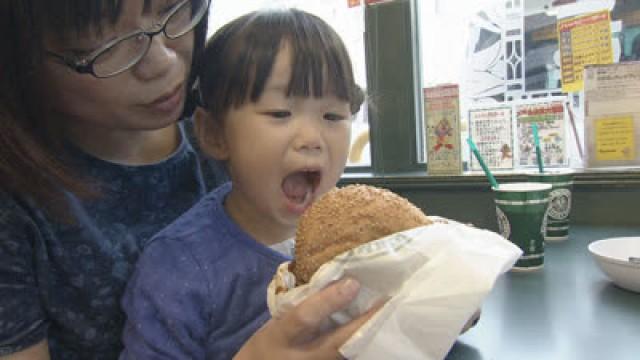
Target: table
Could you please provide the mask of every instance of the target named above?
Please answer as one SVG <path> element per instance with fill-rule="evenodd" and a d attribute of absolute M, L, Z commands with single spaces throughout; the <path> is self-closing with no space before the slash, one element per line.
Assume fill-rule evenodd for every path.
<path fill-rule="evenodd" d="M 508 273 L 499 278 L 493 290 L 485 300 L 482 307 L 482 316 L 477 326 L 460 337 L 447 356 L 447 360 L 614 360 L 640 360 L 640 294 L 621 289 L 610 282 L 597 266 L 587 248 L 589 243 L 603 238 L 625 236 L 640 236 L 640 227 L 596 227 L 584 226 L 572 226 L 569 241 L 546 244 L 544 268 L 535 272 L 525 273 Z"/>

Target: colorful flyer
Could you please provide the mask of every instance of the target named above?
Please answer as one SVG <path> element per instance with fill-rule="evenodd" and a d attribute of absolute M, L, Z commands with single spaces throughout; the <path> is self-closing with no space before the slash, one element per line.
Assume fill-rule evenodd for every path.
<path fill-rule="evenodd" d="M 624 116 L 605 118 L 599 119 L 595 121 L 596 160 L 600 161 L 622 161 L 635 159 L 635 140 L 634 142 L 635 133 L 633 116 Z"/>
<path fill-rule="evenodd" d="M 522 167 L 533 167 L 537 166 L 537 161 L 533 133 L 532 124 L 536 124 L 538 128 L 538 132 L 543 160 L 543 164 L 547 167 L 557 167 L 567 165 L 566 146 L 566 130 L 564 111 L 564 104 L 560 101 L 517 105 L 516 115 L 517 121 L 517 140 L 519 144 L 518 151 L 518 164 Z"/>
<path fill-rule="evenodd" d="M 458 175 L 462 173 L 462 166 L 460 144 L 459 87 L 453 84 L 448 84 L 424 89 L 424 102 L 425 106 L 424 119 L 426 134 L 426 143 L 427 173 L 430 175 Z"/>
<path fill-rule="evenodd" d="M 558 26 L 558 35 L 561 60 L 562 92 L 576 92 L 583 89 L 583 70 L 585 65 L 602 64 L 609 64 L 613 62 L 612 39 L 611 33 L 610 14 L 608 10 L 602 11 L 559 21 Z"/>
<path fill-rule="evenodd" d="M 502 108 L 471 110 L 469 112 L 469 121 L 470 135 L 477 147 L 479 152 L 486 164 L 490 169 L 510 169 L 514 168 L 513 152 L 512 111 L 510 107 L 502 107 Z M 471 170 L 483 170 L 474 155 L 470 155 L 471 163 Z"/>

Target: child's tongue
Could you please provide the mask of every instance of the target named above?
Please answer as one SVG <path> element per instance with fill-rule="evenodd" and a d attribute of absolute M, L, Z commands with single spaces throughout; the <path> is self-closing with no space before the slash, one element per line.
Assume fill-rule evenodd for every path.
<path fill-rule="evenodd" d="M 297 172 L 286 177 L 283 183 L 282 188 L 285 195 L 288 199 L 294 203 L 299 205 L 303 205 L 306 201 L 310 200 L 313 189 L 312 185 L 305 174 L 301 172 Z"/>

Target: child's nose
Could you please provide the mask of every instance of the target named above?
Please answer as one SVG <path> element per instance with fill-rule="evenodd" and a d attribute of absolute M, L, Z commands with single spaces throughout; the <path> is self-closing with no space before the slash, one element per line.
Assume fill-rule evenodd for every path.
<path fill-rule="evenodd" d="M 318 126 L 316 126 L 314 121 L 302 121 L 298 127 L 294 144 L 295 149 L 299 151 L 312 152 L 319 152 L 323 150 L 323 144 L 321 130 Z"/>

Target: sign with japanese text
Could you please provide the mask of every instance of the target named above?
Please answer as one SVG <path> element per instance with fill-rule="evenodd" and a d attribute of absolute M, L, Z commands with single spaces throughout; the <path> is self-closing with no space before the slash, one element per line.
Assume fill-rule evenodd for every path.
<path fill-rule="evenodd" d="M 609 64 L 613 62 L 611 27 L 609 10 L 607 10 L 559 21 L 558 26 L 558 34 L 561 62 L 562 92 L 576 92 L 583 89 L 583 72 L 585 65 L 602 64 Z"/>
<path fill-rule="evenodd" d="M 459 86 L 452 84 L 448 84 L 424 89 L 424 102 L 425 106 L 424 119 L 426 134 L 426 140 L 427 174 L 432 175 L 458 175 L 462 173 L 462 167 L 460 143 Z"/>
<path fill-rule="evenodd" d="M 604 118 L 595 121 L 596 159 L 600 161 L 623 160 L 631 160 L 635 159 L 634 125 L 632 116 L 622 116 L 618 117 Z"/>
<path fill-rule="evenodd" d="M 564 166 L 567 164 L 566 147 L 566 131 L 564 105 L 562 101 L 547 102 L 527 104 L 521 104 L 516 106 L 516 113 L 518 150 L 519 165 L 523 167 L 532 167 L 537 166 L 537 162 L 532 124 L 537 124 L 543 162 L 545 167 Z"/>
<path fill-rule="evenodd" d="M 640 62 L 624 62 L 616 64 L 589 66 L 585 72 L 585 112 L 584 131 L 586 150 L 586 167 L 623 166 L 640 166 L 640 160 L 640 97 Z"/>
<path fill-rule="evenodd" d="M 504 107 L 500 108 L 472 110 L 469 111 L 469 121 L 470 135 L 485 163 L 491 169 L 512 169 L 514 165 L 513 156 L 512 112 L 511 107 Z M 474 155 L 470 156 L 471 162 L 471 170 L 483 170 Z"/>

